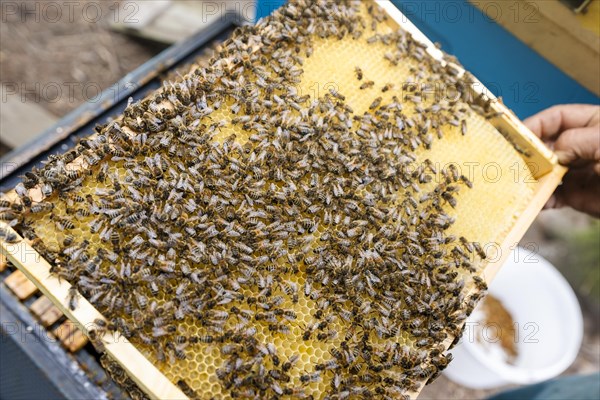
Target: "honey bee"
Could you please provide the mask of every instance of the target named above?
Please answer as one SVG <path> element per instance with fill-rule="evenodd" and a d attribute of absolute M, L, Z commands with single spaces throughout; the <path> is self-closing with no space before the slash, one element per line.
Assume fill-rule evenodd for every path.
<path fill-rule="evenodd" d="M 26 207 L 30 207 L 32 203 L 32 201 L 29 195 L 29 191 L 25 186 L 23 183 L 19 183 L 15 188 L 15 192 L 19 197 L 21 201 Z"/>
<path fill-rule="evenodd" d="M 61 231 L 67 230 L 71 230 L 75 228 L 75 225 L 71 219 L 63 217 L 58 217 L 50 216 L 55 220 L 55 224 L 57 228 Z"/>
<path fill-rule="evenodd" d="M 487 289 L 487 285 L 484 279 L 479 276 L 475 275 L 473 276 L 473 280 L 478 290 L 486 291 Z"/>
<path fill-rule="evenodd" d="M 394 84 L 390 83 L 389 83 L 385 85 L 384 85 L 381 90 L 384 93 L 390 90 L 394 87 Z"/>
<path fill-rule="evenodd" d="M 367 39 L 367 43 L 371 44 L 377 42 L 379 39 L 380 41 L 380 35 L 378 34 L 372 36 Z"/>
<path fill-rule="evenodd" d="M 360 90 L 364 90 L 373 87 L 375 83 L 374 81 L 367 81 L 360 85 Z"/>
<path fill-rule="evenodd" d="M 68 291 L 67 302 L 69 309 L 73 311 L 77 308 L 78 304 L 78 297 L 79 295 L 76 287 L 75 286 L 71 286 Z"/>
<path fill-rule="evenodd" d="M 275 393 L 275 394 L 280 396 L 284 394 L 284 392 L 280 385 L 275 381 L 272 384 L 271 382 L 271 387 Z"/>
<path fill-rule="evenodd" d="M 318 371 L 317 372 L 306 374 L 301 375 L 300 378 L 300 382 L 305 385 L 306 385 L 313 382 L 318 382 L 321 378 L 321 373 L 322 372 Z"/>
<path fill-rule="evenodd" d="M 100 353 L 104 353 L 106 350 L 105 346 L 102 340 L 102 336 L 101 333 L 96 330 L 90 330 L 89 333 L 89 337 L 90 341 L 96 350 L 96 351 Z"/>
<path fill-rule="evenodd" d="M 371 104 L 369 107 L 371 110 L 376 108 L 380 106 L 382 99 L 382 97 L 377 97 Z"/>
<path fill-rule="evenodd" d="M 356 68 L 355 66 L 355 73 L 357 77 L 358 80 L 362 80 L 363 78 L 363 72 L 361 68 L 357 66 Z"/>
<path fill-rule="evenodd" d="M 339 367 L 338 363 L 334 360 L 330 360 L 326 362 L 319 364 L 316 365 L 315 368 L 316 371 L 331 370 L 335 370 L 339 368 Z"/>
<path fill-rule="evenodd" d="M 181 379 L 177 381 L 177 385 L 185 395 L 191 399 L 197 399 L 201 397 L 183 380 L 182 381 Z"/>
<path fill-rule="evenodd" d="M 54 204 L 49 202 L 40 202 L 31 205 L 30 210 L 33 213 L 39 213 L 51 211 L 54 207 Z"/>
<path fill-rule="evenodd" d="M 472 244 L 475 250 L 480 258 L 485 259 L 487 258 L 487 256 L 485 252 L 479 242 L 473 242 Z"/>
<path fill-rule="evenodd" d="M 282 366 L 282 370 L 283 372 L 287 372 L 291 370 L 299 358 L 299 356 L 298 354 L 294 354 L 285 362 L 284 362 Z"/>
<path fill-rule="evenodd" d="M 337 99 L 341 101 L 343 101 L 346 99 L 345 96 L 341 95 L 336 89 L 332 88 L 330 88 L 329 91 L 330 94 Z"/>
<path fill-rule="evenodd" d="M 13 232 L 12 232 L 7 229 L 0 227 L 0 240 L 2 240 L 6 242 L 7 243 L 15 243 L 19 240 L 18 239 L 17 235 Z"/>
<path fill-rule="evenodd" d="M 462 245 L 471 253 L 474 251 L 474 247 L 472 243 L 467 240 L 464 236 L 461 236 L 459 239 Z"/>
<path fill-rule="evenodd" d="M 332 340 L 336 338 L 338 334 L 337 331 L 333 330 L 331 330 L 327 332 L 319 332 L 317 335 L 317 340 L 324 341 Z"/>
<path fill-rule="evenodd" d="M 281 324 L 269 324 L 268 328 L 269 330 L 270 331 L 274 333 L 281 333 L 285 335 L 289 334 L 290 333 L 290 329 L 287 325 Z"/>

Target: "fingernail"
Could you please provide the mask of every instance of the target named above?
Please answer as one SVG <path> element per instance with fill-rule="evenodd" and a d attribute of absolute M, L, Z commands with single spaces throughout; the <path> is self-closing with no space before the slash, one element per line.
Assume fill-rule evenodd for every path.
<path fill-rule="evenodd" d="M 560 164 L 568 164 L 572 161 L 571 158 L 571 153 L 566 151 L 557 150 L 555 153 L 557 157 Z"/>

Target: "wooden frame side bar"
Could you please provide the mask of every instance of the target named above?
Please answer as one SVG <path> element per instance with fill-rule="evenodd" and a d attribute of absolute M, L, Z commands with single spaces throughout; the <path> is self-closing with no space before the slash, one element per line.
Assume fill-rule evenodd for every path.
<path fill-rule="evenodd" d="M 564 175 L 568 171 L 566 167 L 556 165 L 552 171 L 540 178 L 534 196 L 523 212 L 518 217 L 515 223 L 499 245 L 500 253 L 494 260 L 487 263 L 483 272 L 485 280 L 489 285 L 507 259 L 513 247 L 520 241 L 543 207 L 561 181 Z"/>

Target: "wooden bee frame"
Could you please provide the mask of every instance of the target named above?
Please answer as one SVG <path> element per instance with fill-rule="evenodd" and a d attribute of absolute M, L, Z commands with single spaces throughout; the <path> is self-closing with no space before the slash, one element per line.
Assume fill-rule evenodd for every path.
<path fill-rule="evenodd" d="M 510 247 L 519 241 L 560 182 L 567 169 L 558 165 L 556 156 L 530 131 L 520 122 L 512 112 L 497 99 L 477 80 L 473 79 L 472 90 L 474 96 L 484 95 L 491 100 L 491 107 L 497 114 L 490 122 L 518 149 L 527 154 L 524 158 L 533 167 L 532 172 L 537 181 L 534 195 L 531 201 L 500 244 L 501 254 L 496 260 L 487 263 L 484 273 L 485 279 L 489 284 L 510 253 Z M 4 223 L 0 223 L 0 228 L 16 234 L 16 241 L 9 243 L 0 239 L 0 253 L 5 256 L 20 270 L 72 321 L 88 336 L 95 325 L 94 320 L 103 317 L 101 313 L 80 295 L 76 310 L 69 310 L 67 299 L 71 285 L 50 273 L 51 265 L 25 240 Z M 152 399 L 183 399 L 187 398 L 178 387 L 164 375 L 135 347 L 122 336 L 106 333 L 102 339 L 105 350 L 114 360 L 120 364 L 136 384 Z M 429 54 L 445 65 L 443 53 L 423 34 L 388 0 L 376 1 L 388 14 L 397 26 L 411 33 L 413 37 L 425 45 Z M 78 158 L 70 166 L 75 169 L 87 169 L 87 164 Z M 35 202 L 43 199 L 40 189 L 32 189 L 31 196 Z M 460 76 L 466 72 L 456 65 L 450 65 Z M 13 190 L 8 196 L 15 199 L 16 195 Z"/>

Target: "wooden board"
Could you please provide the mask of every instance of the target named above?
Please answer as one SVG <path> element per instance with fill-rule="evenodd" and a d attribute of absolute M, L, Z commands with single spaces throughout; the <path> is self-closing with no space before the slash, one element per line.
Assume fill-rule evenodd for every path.
<path fill-rule="evenodd" d="M 567 7 L 559 1 L 534 0 L 499 1 L 491 0 L 470 1 L 479 9 L 530 47 L 593 93 L 600 96 L 600 37 L 598 33 L 599 8 L 598 1 L 593 2 L 586 16 L 578 16 Z"/>
<path fill-rule="evenodd" d="M 48 327 L 56 323 L 59 319 L 63 317 L 63 313 L 59 310 L 49 298 L 45 296 L 41 296 L 31 304 L 30 309 L 33 314 L 38 318 L 44 327 Z"/>
<path fill-rule="evenodd" d="M 170 44 L 178 42 L 207 27 L 217 20 L 223 18 L 227 12 L 237 12 L 238 23 L 250 23 L 254 20 L 255 8 L 253 0 L 239 0 L 227 2 L 216 2 L 209 0 L 192 1 L 182 0 L 156 0 L 152 1 L 134 0 L 121 4 L 110 24 L 112 29 L 120 32 L 163 43 Z"/>
<path fill-rule="evenodd" d="M 34 283 L 29 280 L 21 270 L 16 270 L 4 280 L 5 285 L 21 300 L 26 300 L 39 290 Z"/>
<path fill-rule="evenodd" d="M 56 328 L 53 332 L 55 336 L 59 339 L 64 347 L 71 352 L 75 352 L 81 349 L 88 342 L 88 338 L 77 327 L 72 321 L 66 320 L 65 322 Z"/>
<path fill-rule="evenodd" d="M 510 252 L 510 247 L 517 242 L 527 229 L 561 180 L 566 170 L 557 164 L 555 155 L 500 102 L 491 95 L 480 82 L 474 79 L 472 89 L 474 94 L 484 94 L 491 100 L 493 109 L 502 114 L 490 121 L 510 142 L 528 154 L 524 157 L 530 164 L 535 166 L 532 170 L 534 177 L 538 179 L 533 199 L 514 224 L 510 232 L 500 245 L 501 249 L 500 255 L 487 265 L 484 274 L 487 281 L 491 281 Z M 78 327 L 87 334 L 92 327 L 94 319 L 103 317 L 87 300 L 80 297 L 78 307 L 73 311 L 68 308 L 66 304 L 70 284 L 49 274 L 50 264 L 36 253 L 30 245 L 24 241 L 9 245 L 0 241 L 0 250 L 41 289 L 44 294 Z M 184 394 L 171 382 L 132 345 L 123 338 L 106 333 L 104 340 L 107 353 L 124 368 L 132 379 L 152 398 L 167 398 L 172 399 L 187 398 Z M 392 4 L 386 1 L 378 2 L 400 26 L 426 45 L 429 53 L 442 62 L 443 53 L 438 49 L 401 14 Z M 77 159 L 74 168 L 86 168 L 86 164 Z M 465 74 L 461 67 L 454 66 L 460 74 Z M 31 196 L 35 202 L 37 197 L 42 194 L 38 193 Z M 11 229 L 4 224 L 0 223 L 6 229 Z"/>
<path fill-rule="evenodd" d="M 2 128 L 2 142 L 11 148 L 17 148 L 26 144 L 36 138 L 57 121 L 57 118 L 36 102 L 23 102 L 20 97 L 12 95 L 9 91 L 10 86 L 6 85 L 0 85 L 0 95 L 2 99 L 2 113 L 0 113 L 0 125 Z"/>
<path fill-rule="evenodd" d="M 8 262 L 6 258 L 7 257 L 2 254 L 0 254 L 0 272 L 3 272 L 8 266 Z"/>

